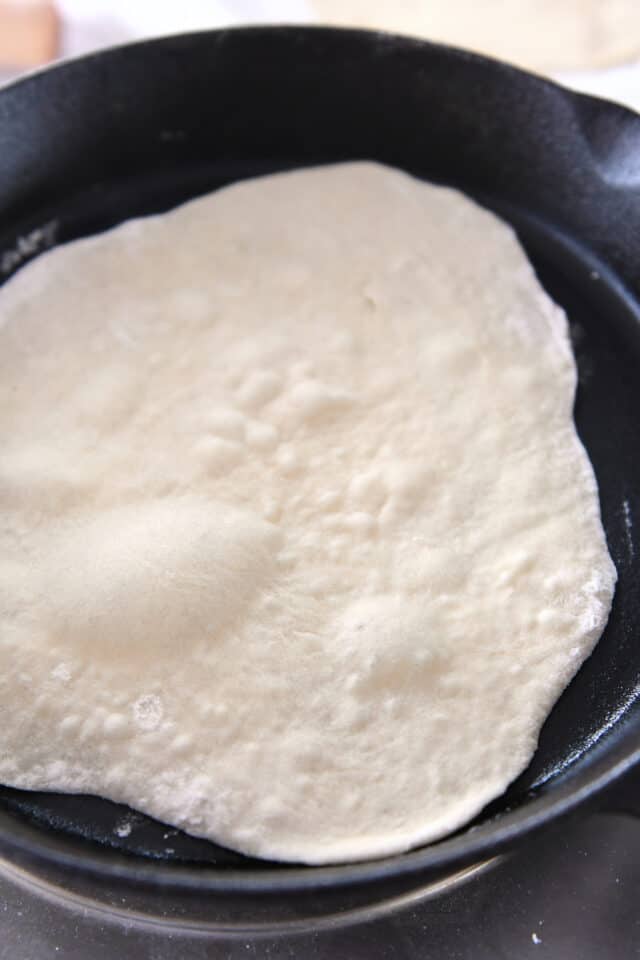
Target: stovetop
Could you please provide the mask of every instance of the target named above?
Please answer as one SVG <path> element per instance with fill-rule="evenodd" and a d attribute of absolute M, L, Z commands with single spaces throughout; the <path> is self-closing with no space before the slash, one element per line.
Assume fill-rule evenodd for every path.
<path fill-rule="evenodd" d="M 638 769 L 605 798 L 605 808 L 580 812 L 525 842 L 517 851 L 470 875 L 468 880 L 449 889 L 446 883 L 427 893 L 409 897 L 373 918 L 348 923 L 335 918 L 329 925 L 281 935 L 248 936 L 241 931 L 210 935 L 189 927 L 170 931 L 139 919 L 128 919 L 57 896 L 52 890 L 36 890 L 6 873 L 0 874 L 0 960 L 129 960 L 236 960 L 249 957 L 270 960 L 452 960 L 624 960 L 640 956 L 640 808 L 640 773 Z"/>

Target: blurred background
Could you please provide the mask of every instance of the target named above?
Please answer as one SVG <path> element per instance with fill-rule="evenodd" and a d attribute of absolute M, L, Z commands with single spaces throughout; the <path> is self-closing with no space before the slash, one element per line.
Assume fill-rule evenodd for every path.
<path fill-rule="evenodd" d="M 640 110 L 640 0 L 155 0 L 153 0 L 0 0 L 0 83 L 55 59 L 81 54 L 105 46 L 166 33 L 256 23 L 320 23 L 361 26 L 411 34 L 489 54 L 558 79 L 578 89 L 608 97 Z"/>

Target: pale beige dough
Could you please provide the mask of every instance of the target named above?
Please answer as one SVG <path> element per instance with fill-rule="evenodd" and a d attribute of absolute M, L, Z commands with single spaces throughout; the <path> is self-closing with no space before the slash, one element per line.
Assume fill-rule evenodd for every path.
<path fill-rule="evenodd" d="M 381 856 L 438 838 L 472 817 L 527 765 L 548 710 L 599 638 L 607 618 L 616 577 L 601 527 L 595 477 L 571 421 L 576 374 L 564 314 L 543 292 L 511 229 L 461 195 L 373 164 L 358 162 L 242 182 L 177 209 L 50 252 L 24 268 L 0 292 L 0 781 L 14 786 L 98 793 L 250 854 L 315 863 Z"/>
<path fill-rule="evenodd" d="M 315 15 L 325 22 L 342 26 L 357 26 L 410 34 L 464 48 L 503 59 L 529 69 L 545 72 L 603 67 L 640 56 L 640 3 L 636 0 L 376 0 L 311 0 Z"/>

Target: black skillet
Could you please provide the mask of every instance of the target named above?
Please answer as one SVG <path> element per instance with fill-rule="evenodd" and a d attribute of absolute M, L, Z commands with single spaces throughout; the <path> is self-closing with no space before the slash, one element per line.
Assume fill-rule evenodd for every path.
<path fill-rule="evenodd" d="M 0 279 L 48 246 L 103 229 L 126 218 L 158 211 L 233 180 L 290 167 L 355 158 L 375 159 L 462 189 L 514 223 L 546 288 L 569 312 L 580 376 L 575 416 L 599 480 L 604 525 L 620 579 L 606 635 L 548 718 L 532 766 L 471 827 L 424 849 L 374 862 L 323 869 L 255 862 L 137 815 L 126 838 L 114 831 L 128 811 L 102 799 L 0 790 L 0 856 L 27 873 L 109 901 L 122 892 L 145 913 L 185 915 L 224 924 L 271 923 L 383 902 L 483 862 L 601 792 L 640 760 L 639 646 L 640 470 L 640 118 L 612 104 L 578 95 L 505 65 L 459 51 L 383 34 L 318 28 L 257 28 L 178 36 L 111 50 L 40 72 L 0 91 Z"/>

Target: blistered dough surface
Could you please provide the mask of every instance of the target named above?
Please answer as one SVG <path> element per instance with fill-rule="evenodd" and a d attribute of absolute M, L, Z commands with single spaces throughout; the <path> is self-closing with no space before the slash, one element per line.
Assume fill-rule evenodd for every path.
<path fill-rule="evenodd" d="M 615 578 L 601 526 L 595 477 L 572 423 L 575 371 L 564 315 L 545 295 L 510 229 L 461 195 L 371 163 L 313 169 L 244 182 L 155 218 L 139 220 L 41 256 L 0 291 L 0 781 L 17 786 L 98 793 L 250 854 L 317 863 L 384 855 L 443 835 L 473 816 L 526 766 L 551 705 L 597 641 L 608 616 Z"/>

